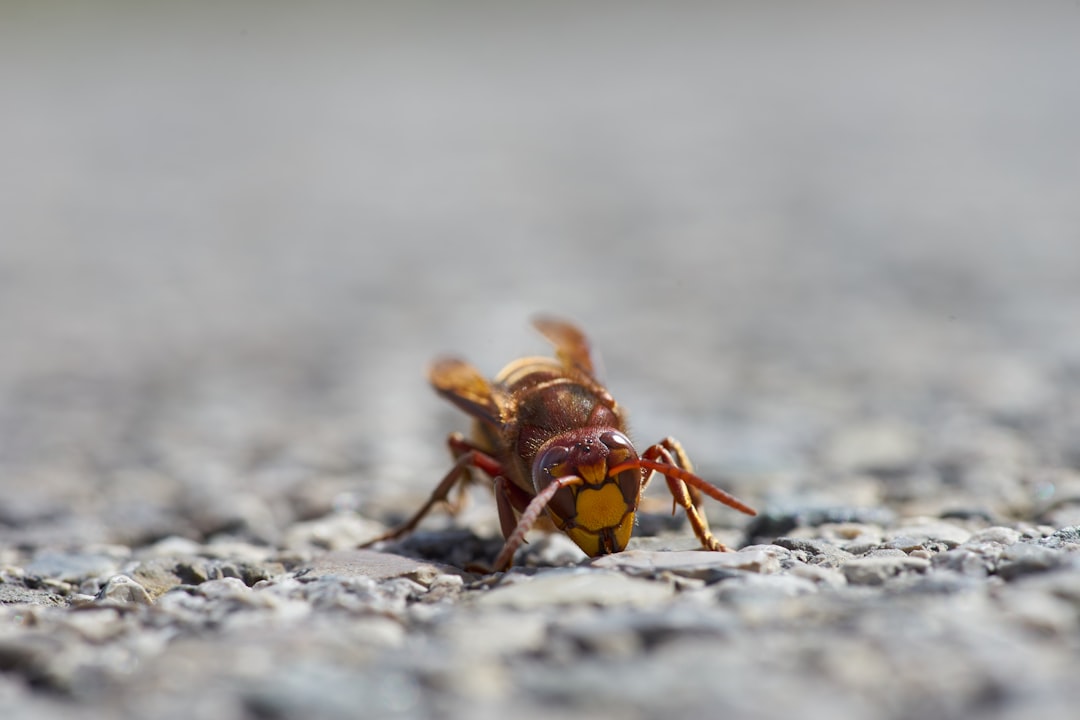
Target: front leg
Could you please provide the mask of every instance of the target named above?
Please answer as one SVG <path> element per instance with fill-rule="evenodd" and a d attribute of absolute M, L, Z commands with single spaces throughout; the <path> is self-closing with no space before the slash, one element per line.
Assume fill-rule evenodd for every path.
<path fill-rule="evenodd" d="M 503 529 L 506 542 L 495 560 L 493 567 L 493 571 L 505 571 L 512 563 L 516 549 L 524 542 L 525 536 L 539 518 L 556 493 L 562 488 L 583 484 L 585 480 L 576 476 L 565 476 L 554 480 L 535 496 L 528 499 L 527 505 L 523 508 L 517 521 L 510 533 L 506 535 L 507 523 L 503 522 Z M 517 508 L 519 503 L 528 496 L 518 490 L 518 494 L 505 494 L 507 503 Z"/>
<path fill-rule="evenodd" d="M 447 503 L 453 506 L 449 499 L 449 494 L 456 484 L 462 483 L 468 479 L 468 473 L 471 468 L 477 468 L 493 478 L 505 474 L 504 468 L 497 460 L 468 442 L 458 433 L 449 435 L 448 444 L 456 460 L 449 472 L 444 476 L 428 499 L 414 515 L 397 527 L 359 546 L 365 548 L 382 541 L 398 539 L 411 532 L 438 503 Z"/>
<path fill-rule="evenodd" d="M 692 465 L 680 443 L 670 436 L 646 449 L 641 458 L 657 464 L 656 471 L 664 475 L 669 490 L 673 498 L 673 503 L 683 508 L 693 529 L 703 548 L 714 551 L 728 551 L 728 548 L 715 538 L 708 526 L 707 518 L 701 510 L 703 499 L 700 491 L 693 481 L 705 482 L 693 474 Z"/>

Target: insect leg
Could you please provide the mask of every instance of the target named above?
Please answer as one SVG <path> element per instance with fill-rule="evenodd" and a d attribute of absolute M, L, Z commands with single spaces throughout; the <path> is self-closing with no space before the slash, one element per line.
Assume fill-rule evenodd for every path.
<path fill-rule="evenodd" d="M 646 449 L 642 455 L 642 459 L 651 461 L 667 467 L 657 468 L 657 472 L 664 474 L 666 482 L 673 498 L 673 502 L 684 509 L 695 534 L 705 549 L 717 551 L 725 551 L 729 549 L 712 535 L 704 514 L 700 509 L 702 501 L 701 493 L 694 487 L 688 484 L 678 477 L 681 473 L 673 472 L 669 474 L 665 471 L 669 468 L 676 471 L 681 470 L 691 474 L 691 470 L 676 460 L 673 454 L 689 465 L 689 460 L 679 443 L 670 437 Z"/>
<path fill-rule="evenodd" d="M 517 516 L 525 511 L 532 497 L 503 476 L 495 477 L 494 491 L 501 529 L 504 539 L 508 539 L 517 525 Z"/>
<path fill-rule="evenodd" d="M 454 432 L 447 437 L 447 445 L 450 451 L 452 458 L 456 461 L 462 456 L 472 451 L 479 452 L 490 459 L 485 450 L 468 440 L 460 432 Z M 465 508 L 468 498 L 467 491 L 471 477 L 467 473 L 461 482 L 457 484 L 457 492 L 452 499 L 448 496 L 445 501 L 447 510 L 454 517 Z M 476 464 L 474 467 L 479 467 L 493 477 L 503 470 L 496 464 L 486 468 Z"/>
<path fill-rule="evenodd" d="M 689 458 L 682 445 L 675 438 L 668 436 L 661 441 L 659 445 L 668 450 L 674 458 L 677 466 L 691 473 L 695 472 L 694 468 Z M 700 511 L 703 505 L 703 496 L 699 490 L 692 485 L 685 485 L 695 507 Z M 702 517 L 707 526 L 707 519 L 702 512 Z M 674 504 L 672 510 L 674 515 L 675 508 Z"/>
<path fill-rule="evenodd" d="M 523 541 L 525 536 L 535 523 L 544 509 L 558 491 L 565 487 L 582 484 L 585 480 L 576 476 L 563 476 L 553 481 L 537 494 L 528 504 L 494 562 L 494 570 L 499 571 L 505 570 L 512 564 L 514 553 Z"/>
<path fill-rule="evenodd" d="M 467 473 L 469 468 L 475 467 L 494 477 L 503 474 L 503 468 L 494 458 L 477 449 L 465 449 L 458 456 L 450 471 L 444 476 L 423 506 L 409 519 L 397 527 L 359 546 L 361 548 L 369 547 L 378 542 L 400 538 L 413 530 L 435 505 L 441 502 L 447 502 L 449 493 L 457 483 L 468 477 Z M 455 439 L 452 435 L 449 440 L 453 450 Z"/>

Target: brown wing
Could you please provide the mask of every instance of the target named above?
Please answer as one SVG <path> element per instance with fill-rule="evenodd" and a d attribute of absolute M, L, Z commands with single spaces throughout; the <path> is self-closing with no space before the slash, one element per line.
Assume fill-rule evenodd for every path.
<path fill-rule="evenodd" d="M 547 316 L 538 316 L 533 319 L 534 326 L 555 346 L 557 358 L 566 366 L 575 368 L 591 376 L 596 376 L 596 365 L 590 349 L 589 341 L 581 330 L 569 322 Z"/>
<path fill-rule="evenodd" d="M 429 379 L 436 392 L 475 418 L 494 425 L 501 425 L 504 417 L 502 399 L 477 369 L 459 358 L 444 357 L 436 360 L 429 372 Z"/>

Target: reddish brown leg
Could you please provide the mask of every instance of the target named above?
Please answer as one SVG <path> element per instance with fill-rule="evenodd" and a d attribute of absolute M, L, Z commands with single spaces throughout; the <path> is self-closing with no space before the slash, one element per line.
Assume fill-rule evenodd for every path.
<path fill-rule="evenodd" d="M 504 571 L 511 565 L 515 551 L 523 542 L 526 534 L 530 530 L 552 498 L 562 488 L 584 483 L 582 478 L 575 476 L 564 476 L 553 481 L 532 499 L 522 513 L 515 527 L 495 560 L 493 567 L 495 571 Z"/>
<path fill-rule="evenodd" d="M 669 436 L 665 438 L 658 444 L 671 453 L 677 466 L 691 473 L 695 472 L 692 464 L 682 445 L 675 439 Z M 685 485 L 686 489 L 690 496 L 695 508 L 701 511 L 703 504 L 703 497 L 700 491 L 692 485 Z M 675 513 L 677 503 L 673 498 L 672 514 Z M 707 519 L 702 512 L 701 514 L 707 525 Z"/>
<path fill-rule="evenodd" d="M 456 484 L 467 479 L 469 468 L 478 468 L 490 476 L 495 477 L 504 474 L 504 469 L 499 462 L 463 439 L 460 435 L 455 433 L 448 438 L 448 443 L 456 458 L 454 465 L 442 479 L 423 506 L 404 523 L 382 535 L 360 545 L 362 549 L 382 541 L 400 538 L 413 530 L 426 515 L 440 502 L 447 502 L 449 494 Z"/>
<path fill-rule="evenodd" d="M 457 490 L 453 498 L 447 497 L 445 501 L 446 510 L 450 515 L 455 516 L 465 508 L 468 498 L 467 490 L 472 476 L 466 472 L 464 476 L 456 486 Z M 447 445 L 450 451 L 452 458 L 456 461 L 462 456 L 472 451 L 476 451 L 486 456 L 488 455 L 484 450 L 466 439 L 461 433 L 456 432 L 450 434 L 447 439 Z"/>
<path fill-rule="evenodd" d="M 728 505 L 748 514 L 757 514 L 753 510 L 737 499 L 693 474 L 689 460 L 680 444 L 672 438 L 667 438 L 661 442 L 646 449 L 641 457 L 642 461 L 653 464 L 650 468 L 665 475 L 666 482 L 676 504 L 684 508 L 695 534 L 705 549 L 719 551 L 727 551 L 726 547 L 715 538 L 709 530 L 706 518 L 700 510 L 702 502 L 702 492 Z"/>
<path fill-rule="evenodd" d="M 494 489 L 501 529 L 504 539 L 509 539 L 517 524 L 517 517 L 525 511 L 532 497 L 504 477 L 500 476 L 495 479 Z"/>
<path fill-rule="evenodd" d="M 693 473 L 693 467 L 684 449 L 678 441 L 670 436 L 645 451 L 654 450 L 658 447 L 665 449 L 674 456 L 675 460 L 669 459 L 663 463 L 684 469 L 688 472 Z M 654 472 L 651 468 L 641 467 L 642 478 L 641 483 L 641 493 L 644 493 L 649 484 Z M 686 486 L 695 507 L 700 509 L 703 503 L 700 492 L 692 486 Z M 672 515 L 676 512 L 678 505 L 677 499 L 673 497 L 672 508 Z M 644 459 L 653 460 L 657 459 L 642 455 Z M 642 503 L 646 499 L 642 498 Z"/>

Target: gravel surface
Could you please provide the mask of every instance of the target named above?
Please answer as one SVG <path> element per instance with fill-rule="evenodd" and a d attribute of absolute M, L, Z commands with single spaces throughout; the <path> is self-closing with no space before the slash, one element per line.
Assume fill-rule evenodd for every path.
<path fill-rule="evenodd" d="M 463 4 L 151 6 L 117 2 L 5 4 L 0 11 L 0 157 L 0 701 L 4 718 L 602 718 L 1069 718 L 1080 703 L 1080 233 L 1079 9 L 1072 3 L 947 3 L 928 8 L 829 3 L 604 6 Z M 479 486 L 456 518 L 435 512 L 413 536 L 366 551 L 355 548 L 416 508 L 449 466 L 444 437 L 468 421 L 427 389 L 423 368 L 437 353 L 459 353 L 490 374 L 511 358 L 545 351 L 527 318 L 540 311 L 575 317 L 600 348 L 612 393 L 629 409 L 637 442 L 679 437 L 701 473 L 762 510 L 753 520 L 710 505 L 715 534 L 737 553 L 702 553 L 657 484 L 627 552 L 589 561 L 563 536 L 532 535 L 509 573 L 485 577 L 465 570 L 501 547 L 493 500 Z"/>

